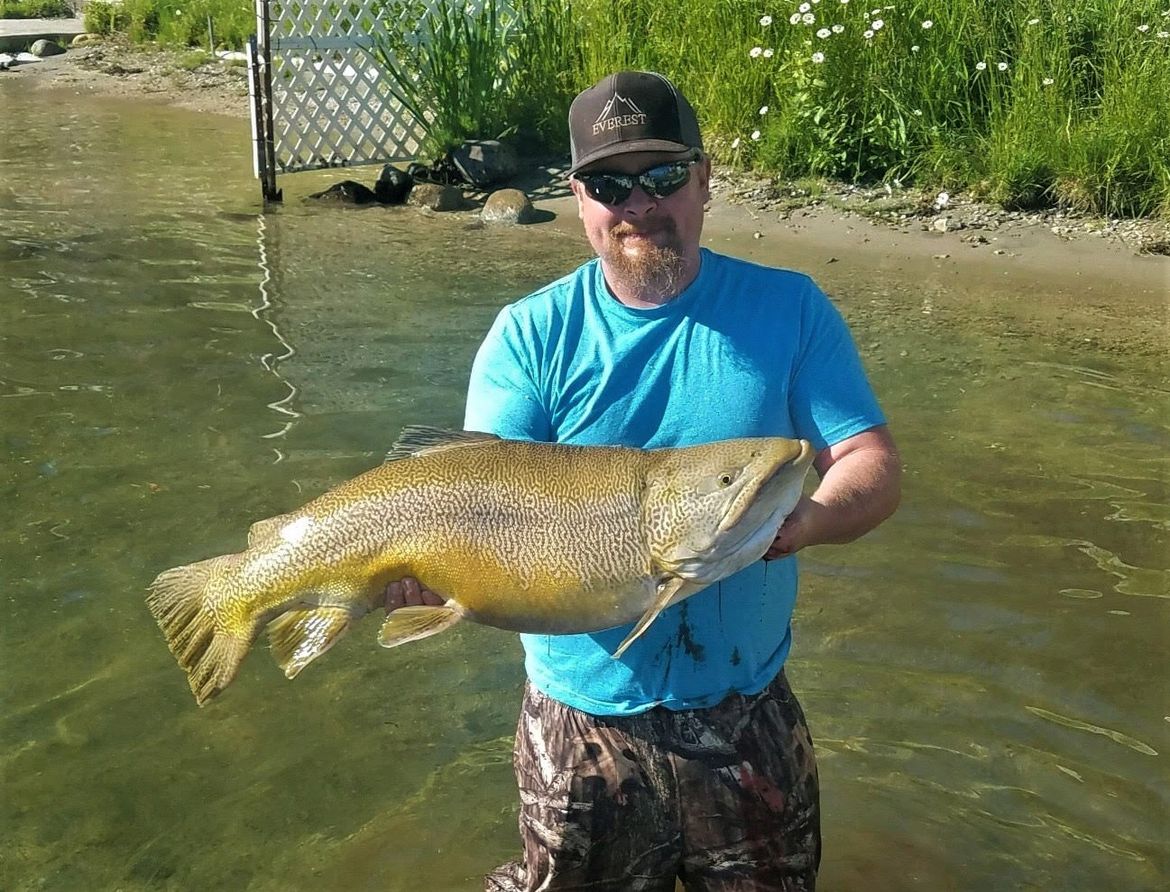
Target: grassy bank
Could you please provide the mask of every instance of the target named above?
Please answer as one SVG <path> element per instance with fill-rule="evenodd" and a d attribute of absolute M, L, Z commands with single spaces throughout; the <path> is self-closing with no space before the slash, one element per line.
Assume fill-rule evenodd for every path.
<path fill-rule="evenodd" d="M 1170 215 L 1170 5 L 1164 0 L 899 0 L 881 7 L 856 0 L 643 0 L 510 0 L 519 20 L 508 19 L 502 2 L 490 15 L 464 17 L 463 4 L 449 0 L 445 15 L 422 31 L 439 51 L 419 50 L 409 35 L 387 35 L 382 41 L 402 68 L 393 80 L 410 100 L 447 110 L 435 119 L 432 136 L 437 147 L 465 137 L 511 135 L 565 151 L 564 115 L 573 93 L 609 71 L 624 67 L 660 70 L 675 79 L 696 103 L 712 152 L 720 161 L 789 177 L 819 176 L 854 181 L 891 181 L 950 189 L 967 189 L 1016 209 L 1060 204 L 1111 215 Z M 252 28 L 249 0 L 125 0 L 122 27 L 139 39 L 205 43 L 209 14 L 219 41 L 239 45 Z M 427 89 L 408 95 L 415 71 L 426 71 Z M 504 41 L 483 33 L 489 22 L 507 28 Z"/>

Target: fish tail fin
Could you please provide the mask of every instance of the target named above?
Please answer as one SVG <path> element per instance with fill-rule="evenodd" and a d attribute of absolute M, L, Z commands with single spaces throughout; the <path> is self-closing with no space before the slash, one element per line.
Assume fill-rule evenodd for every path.
<path fill-rule="evenodd" d="M 179 664 L 188 674 L 188 682 L 197 702 L 201 706 L 225 688 L 235 676 L 254 638 L 254 633 L 244 638 L 217 627 L 216 616 L 209 597 L 215 579 L 238 563 L 240 556 L 233 554 L 218 557 L 164 571 L 151 584 L 146 603 L 163 632 L 169 648 Z"/>

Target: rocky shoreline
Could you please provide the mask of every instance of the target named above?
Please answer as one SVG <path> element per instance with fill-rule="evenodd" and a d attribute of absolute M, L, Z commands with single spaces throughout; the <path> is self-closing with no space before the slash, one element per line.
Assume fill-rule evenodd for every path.
<path fill-rule="evenodd" d="M 885 186 L 862 187 L 833 183 L 797 183 L 720 168 L 712 187 L 716 198 L 774 216 L 780 223 L 795 213 L 819 208 L 857 217 L 904 232 L 919 231 L 959 234 L 960 243 L 974 247 L 990 245 L 993 235 L 1022 227 L 1042 229 L 1068 242 L 1100 238 L 1140 254 L 1170 255 L 1170 220 L 1106 218 L 1063 209 L 1036 211 L 1010 211 L 967 196 Z M 0 73 L 0 77 L 18 79 L 34 89 L 67 89 L 101 95 L 148 98 L 200 112 L 248 117 L 246 66 L 237 58 L 221 59 L 197 49 L 183 51 L 133 45 L 121 38 L 94 39 L 88 35 L 81 45 L 36 63 Z"/>

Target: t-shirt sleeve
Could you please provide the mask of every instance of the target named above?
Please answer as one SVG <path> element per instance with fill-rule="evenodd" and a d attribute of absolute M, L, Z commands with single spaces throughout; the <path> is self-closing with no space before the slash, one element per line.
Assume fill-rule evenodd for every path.
<path fill-rule="evenodd" d="M 526 337 L 516 319 L 511 307 L 505 307 L 499 314 L 476 354 L 470 376 L 465 413 L 464 430 L 492 433 L 505 438 L 544 441 L 551 441 L 551 424 L 535 378 L 535 352 L 532 338 Z"/>
<path fill-rule="evenodd" d="M 842 316 L 820 289 L 810 281 L 801 312 L 801 342 L 794 366 L 789 390 L 790 412 L 798 435 L 809 440 L 819 450 L 884 423 L 885 419 L 870 385 L 854 341 Z"/>

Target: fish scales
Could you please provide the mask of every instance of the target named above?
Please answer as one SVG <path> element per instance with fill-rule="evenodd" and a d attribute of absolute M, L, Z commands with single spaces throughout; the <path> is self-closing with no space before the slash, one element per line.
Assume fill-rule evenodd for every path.
<path fill-rule="evenodd" d="M 463 618 L 516 631 L 563 633 L 593 631 L 642 619 L 616 656 L 667 606 L 759 558 L 798 497 L 813 454 L 807 441 L 761 438 L 659 450 L 529 443 L 481 435 L 409 429 L 386 463 L 337 486 L 296 511 L 254 524 L 245 551 L 169 570 L 154 580 L 147 601 L 201 704 L 228 685 L 255 638 L 267 626 L 274 656 L 290 678 L 331 646 L 354 621 L 382 604 L 386 584 L 409 575 L 448 599 L 444 606 L 411 607 L 391 613 L 382 628 L 381 641 L 387 647 L 435 634 Z"/>

